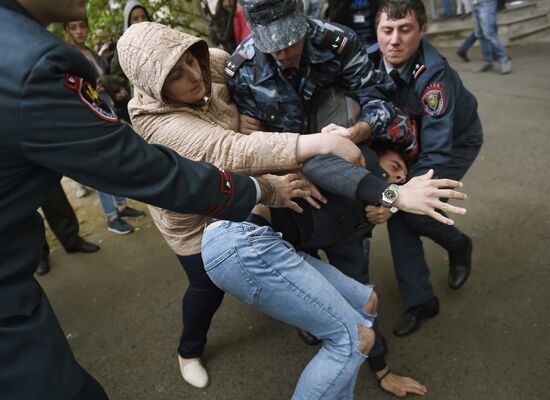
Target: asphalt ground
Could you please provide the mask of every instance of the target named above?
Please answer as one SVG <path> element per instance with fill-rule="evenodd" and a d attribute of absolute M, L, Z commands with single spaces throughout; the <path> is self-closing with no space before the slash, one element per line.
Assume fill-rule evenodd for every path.
<path fill-rule="evenodd" d="M 466 85 L 477 97 L 485 134 L 485 143 L 476 163 L 464 179 L 468 213 L 456 218 L 457 225 L 474 239 L 473 272 L 467 284 L 457 292 L 447 288 L 448 258 L 446 252 L 429 241 L 425 241 L 426 256 L 432 271 L 431 279 L 441 303 L 440 315 L 424 324 L 418 332 L 405 338 L 393 337 L 391 327 L 403 310 L 393 271 L 385 227 L 376 228 L 371 248 L 371 275 L 381 299 L 379 316 L 389 346 L 388 363 L 395 372 L 412 375 L 428 386 L 427 399 L 491 399 L 506 400 L 550 398 L 550 343 L 548 337 L 550 329 L 550 228 L 550 181 L 548 171 L 550 167 L 550 79 L 548 73 L 550 43 L 508 48 L 514 63 L 513 73 L 504 77 L 494 72 L 479 74 L 471 70 L 482 63 L 478 48 L 471 51 L 472 63 L 461 63 L 451 48 L 443 51 L 461 75 Z M 101 381 L 112 399 L 199 399 L 210 400 L 289 399 L 302 368 L 317 351 L 298 340 L 294 328 L 273 320 L 228 296 L 213 321 L 204 360 L 212 378 L 210 388 L 198 390 L 184 383 L 179 374 L 176 352 L 181 326 L 181 297 L 187 284 L 186 278 L 174 255 L 164 242 L 148 216 L 137 223 L 139 230 L 127 237 L 108 233 L 102 224 L 87 235 L 88 240 L 101 243 L 101 251 L 92 255 L 67 254 L 58 248 L 51 253 L 52 272 L 39 279 L 50 299 L 78 360 Z M 390 399 L 379 387 L 365 365 L 356 388 L 356 399 Z"/>

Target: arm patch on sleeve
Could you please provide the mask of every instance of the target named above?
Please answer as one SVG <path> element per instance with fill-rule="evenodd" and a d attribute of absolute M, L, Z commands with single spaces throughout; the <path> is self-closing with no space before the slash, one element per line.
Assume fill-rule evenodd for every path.
<path fill-rule="evenodd" d="M 446 105 L 446 100 L 444 92 L 444 84 L 441 82 L 430 82 L 422 94 L 420 98 L 425 114 L 435 116 L 441 115 L 445 111 Z"/>
<path fill-rule="evenodd" d="M 326 28 L 323 34 L 323 38 L 321 44 L 323 46 L 330 49 L 333 53 L 337 54 L 341 54 L 345 52 L 350 42 L 350 39 L 342 33 L 338 33 L 330 30 Z"/>
<path fill-rule="evenodd" d="M 104 102 L 91 84 L 79 77 L 70 74 L 66 74 L 64 82 L 64 85 L 68 88 L 75 91 L 80 101 L 97 116 L 106 121 L 116 123 L 120 122 L 120 121 L 116 113 L 110 106 L 110 105 Z"/>

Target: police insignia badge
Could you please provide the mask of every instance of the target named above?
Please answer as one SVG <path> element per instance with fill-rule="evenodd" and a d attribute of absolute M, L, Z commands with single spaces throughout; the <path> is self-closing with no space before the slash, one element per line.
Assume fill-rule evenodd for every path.
<path fill-rule="evenodd" d="M 230 78 L 234 77 L 236 72 L 239 68 L 244 62 L 246 58 L 242 55 L 238 53 L 236 53 L 230 57 L 225 64 L 224 73 L 224 74 Z"/>
<path fill-rule="evenodd" d="M 446 104 L 446 100 L 444 92 L 444 84 L 440 82 L 430 82 L 424 91 L 421 96 L 421 100 L 425 113 L 429 115 L 436 116 L 440 115 L 444 112 Z"/>
<path fill-rule="evenodd" d="M 76 92 L 78 97 L 86 107 L 90 109 L 95 114 L 101 118 L 109 122 L 119 122 L 119 119 L 116 113 L 111 107 L 111 106 L 104 102 L 101 97 L 90 83 L 77 76 L 66 74 L 64 85 Z"/>
<path fill-rule="evenodd" d="M 330 49 L 333 53 L 337 54 L 341 54 L 347 49 L 350 39 L 342 33 L 338 33 L 330 30 L 326 28 L 323 34 L 322 45 Z"/>

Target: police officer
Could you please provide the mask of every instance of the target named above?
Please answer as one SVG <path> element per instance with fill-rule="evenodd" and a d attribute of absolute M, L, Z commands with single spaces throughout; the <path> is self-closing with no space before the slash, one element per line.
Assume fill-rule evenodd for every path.
<path fill-rule="evenodd" d="M 477 100 L 464 86 L 456 71 L 451 68 L 444 57 L 424 37 L 427 18 L 422 0 L 386 0 L 381 2 L 376 19 L 379 46 L 369 49 L 370 57 L 381 70 L 385 70 L 396 81 L 397 89 L 390 97 L 393 103 L 409 114 L 419 128 L 420 151 L 409 172 L 409 177 L 420 175 L 433 168 L 436 176 L 461 180 L 474 161 L 482 144 L 482 127 L 477 111 Z M 420 236 L 427 236 L 449 252 L 449 272 L 448 283 L 451 289 L 459 289 L 467 281 L 471 268 L 472 240 L 452 225 L 445 225 L 431 219 L 402 212 L 398 212 L 389 219 L 388 226 L 394 264 L 402 298 L 407 308 L 405 313 L 394 326 L 394 334 L 400 336 L 410 334 L 418 328 L 422 320 L 435 316 L 439 310 L 439 302 L 429 281 L 429 270 L 425 259 Z M 386 220 L 390 215 L 386 210 Z"/>
<path fill-rule="evenodd" d="M 36 399 L 105 399 L 106 395 L 100 385 L 80 367 L 74 357 L 44 292 L 32 275 L 39 261 L 44 235 L 44 224 L 37 211 L 46 199 L 51 185 L 65 175 L 105 192 L 126 195 L 151 204 L 181 212 L 210 214 L 225 219 L 244 219 L 258 199 L 269 202 L 273 192 L 269 182 L 257 180 L 261 193 L 251 178 L 220 170 L 208 164 L 186 160 L 167 148 L 146 144 L 129 126 L 119 123 L 116 114 L 100 100 L 91 83 L 97 80 L 93 68 L 79 51 L 66 45 L 45 29 L 48 23 L 85 19 L 86 0 L 0 0 L 0 109 L 0 263 L 0 398 L 7 400 Z"/>

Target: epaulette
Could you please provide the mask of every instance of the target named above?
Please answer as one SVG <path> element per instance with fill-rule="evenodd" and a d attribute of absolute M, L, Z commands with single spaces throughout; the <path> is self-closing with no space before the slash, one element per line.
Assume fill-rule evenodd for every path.
<path fill-rule="evenodd" d="M 351 40 L 343 33 L 335 32 L 329 29 L 325 29 L 323 33 L 323 38 L 321 44 L 323 46 L 330 49 L 333 53 L 337 54 L 341 54 L 346 51 Z"/>
<path fill-rule="evenodd" d="M 426 71 L 426 67 L 424 64 L 416 63 L 414 69 L 413 67 L 412 76 L 415 78 L 413 79 L 418 79 L 422 74 L 422 73 Z"/>
<path fill-rule="evenodd" d="M 224 71 L 224 73 L 227 77 L 232 78 L 234 77 L 237 71 L 240 67 L 247 59 L 247 57 L 239 52 L 238 52 L 234 54 L 226 61 Z"/>

